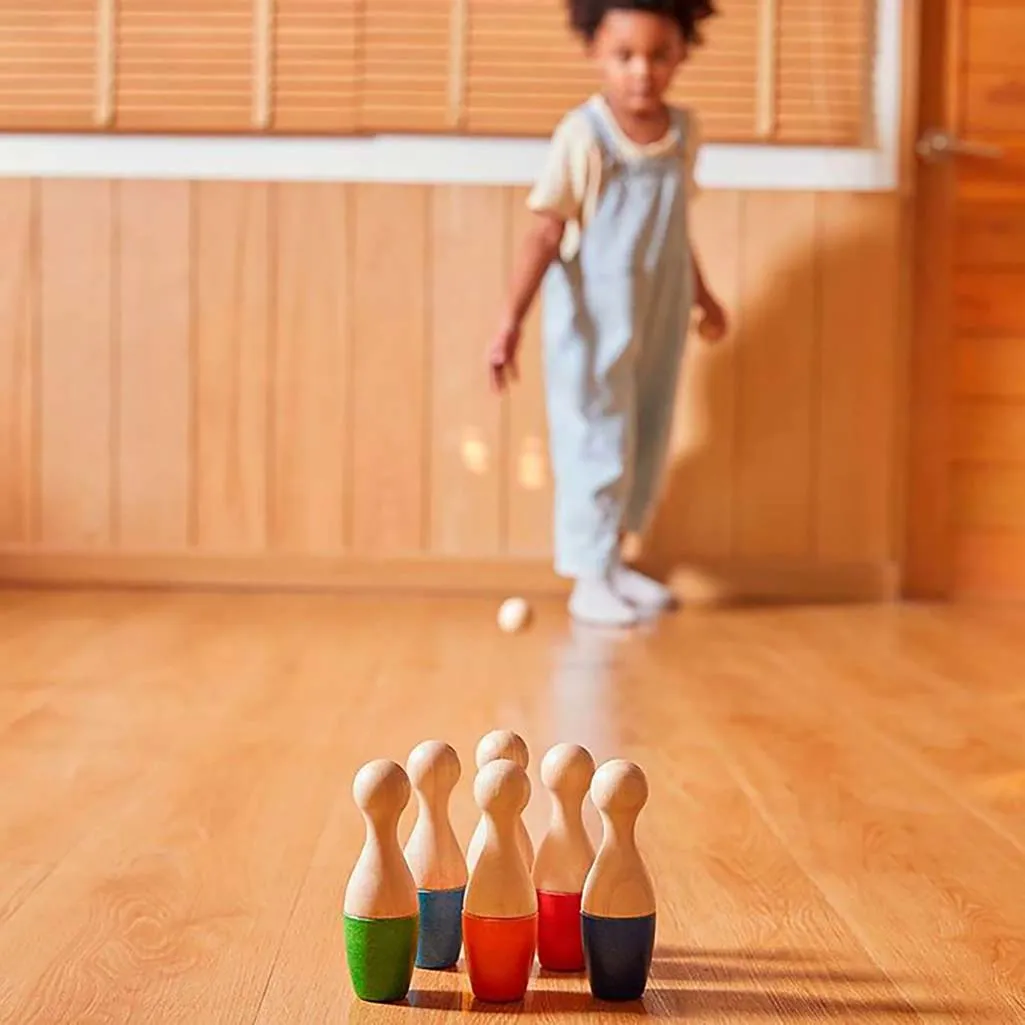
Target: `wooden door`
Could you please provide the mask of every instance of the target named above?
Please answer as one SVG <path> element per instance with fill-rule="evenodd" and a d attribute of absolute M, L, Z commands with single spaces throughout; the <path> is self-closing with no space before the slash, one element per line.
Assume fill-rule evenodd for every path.
<path fill-rule="evenodd" d="M 921 81 L 917 159 L 915 328 L 911 362 L 910 455 L 907 502 L 906 593 L 913 597 L 1025 598 L 1025 4 L 1020 0 L 928 0 L 923 6 Z"/>

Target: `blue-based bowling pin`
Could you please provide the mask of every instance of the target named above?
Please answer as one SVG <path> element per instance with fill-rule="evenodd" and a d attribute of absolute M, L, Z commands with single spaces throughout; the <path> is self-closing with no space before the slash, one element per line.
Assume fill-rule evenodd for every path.
<path fill-rule="evenodd" d="M 458 961 L 462 946 L 462 915 L 467 876 L 465 858 L 449 820 L 448 807 L 450 796 L 461 775 L 461 764 L 453 747 L 439 741 L 424 741 L 412 751 L 407 762 L 407 772 L 418 800 L 418 817 L 405 848 L 405 856 L 418 890 L 420 918 L 416 964 L 419 968 L 440 970 L 452 967 Z"/>
<path fill-rule="evenodd" d="M 639 1000 L 646 988 L 654 949 L 656 925 L 656 905 L 653 885 L 636 843 L 635 832 L 636 821 L 648 798 L 648 785 L 643 771 L 635 764 L 622 760 L 613 760 L 602 765 L 595 774 L 590 789 L 591 798 L 602 819 L 603 839 L 593 865 L 585 881 L 581 905 L 581 929 L 586 969 L 592 994 L 598 999 L 609 1001 Z"/>

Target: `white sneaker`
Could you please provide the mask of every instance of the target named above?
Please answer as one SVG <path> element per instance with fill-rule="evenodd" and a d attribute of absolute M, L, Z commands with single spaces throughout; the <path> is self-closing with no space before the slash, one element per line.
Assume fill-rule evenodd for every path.
<path fill-rule="evenodd" d="M 609 580 L 602 578 L 596 579 L 578 579 L 569 601 L 569 611 L 575 620 L 597 626 L 623 628 L 638 624 L 638 615 L 628 602 L 616 592 Z"/>
<path fill-rule="evenodd" d="M 675 597 L 669 588 L 639 572 L 623 565 L 619 565 L 612 571 L 611 580 L 613 586 L 620 597 L 644 614 L 656 614 L 672 608 L 675 604 Z"/>

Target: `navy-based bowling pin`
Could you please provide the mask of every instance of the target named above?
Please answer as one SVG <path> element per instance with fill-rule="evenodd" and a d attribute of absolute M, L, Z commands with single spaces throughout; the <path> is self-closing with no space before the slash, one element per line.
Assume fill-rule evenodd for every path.
<path fill-rule="evenodd" d="M 648 798 L 648 785 L 644 773 L 636 764 L 623 760 L 613 760 L 602 765 L 595 774 L 590 789 L 591 798 L 602 819 L 603 839 L 593 865 L 585 881 L 581 904 L 581 923 L 585 963 L 592 994 L 599 1000 L 626 1001 L 639 999 L 645 992 L 655 943 L 656 905 L 653 885 L 636 843 L 635 833 L 636 821 Z"/>
<path fill-rule="evenodd" d="M 462 917 L 467 871 L 463 854 L 450 822 L 448 807 L 451 794 L 461 775 L 461 765 L 456 751 L 450 745 L 437 741 L 425 741 L 412 750 L 407 762 L 407 771 L 418 801 L 418 816 L 405 848 L 405 856 L 417 887 L 420 918 L 416 966 L 425 969 L 446 969 L 457 963 L 462 947 Z"/>

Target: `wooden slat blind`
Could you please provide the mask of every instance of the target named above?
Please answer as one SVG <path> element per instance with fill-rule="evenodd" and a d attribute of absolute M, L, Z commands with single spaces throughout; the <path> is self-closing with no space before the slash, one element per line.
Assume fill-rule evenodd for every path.
<path fill-rule="evenodd" d="M 453 59 L 453 18 L 460 0 L 364 0 L 361 124 L 367 129 L 390 131 L 442 131 L 455 127 L 456 115 L 450 93 L 452 77 L 456 72 Z"/>
<path fill-rule="evenodd" d="M 470 133 L 498 133 L 520 135 L 546 134 L 561 117 L 595 90 L 595 74 L 584 58 L 581 46 L 567 35 L 565 7 L 550 0 L 467 0 L 466 86 L 462 124 Z"/>
<path fill-rule="evenodd" d="M 778 104 L 774 137 L 782 141 L 842 144 L 859 144 L 870 139 L 872 24 L 869 4 L 862 0 L 779 0 L 779 47 L 777 63 Z"/>
<path fill-rule="evenodd" d="M 356 131 L 425 132 L 544 136 L 598 85 L 581 44 L 570 32 L 564 0 L 0 0 L 0 128 L 94 128 L 127 131 L 298 132 L 331 134 Z M 870 143 L 874 0 L 719 0 L 720 15 L 705 24 L 706 46 L 695 49 L 675 84 L 672 99 L 698 109 L 706 140 L 858 145 Z"/>
<path fill-rule="evenodd" d="M 239 131 L 253 128 L 256 85 L 254 80 L 256 31 L 253 0 L 119 0 L 117 27 L 116 124 L 120 129 L 172 131 Z"/>
<path fill-rule="evenodd" d="M 361 3 L 357 0 L 275 0 L 273 36 L 273 103 L 272 126 L 281 131 L 326 132 L 352 131 L 358 124 L 360 92 Z"/>
<path fill-rule="evenodd" d="M 703 46 L 694 48 L 678 74 L 671 97 L 674 102 L 695 108 L 700 114 L 703 136 L 724 141 L 751 139 L 757 134 L 759 97 L 759 43 L 761 24 L 766 11 L 765 0 L 718 0 L 717 8 L 722 13 L 702 27 L 705 39 Z"/>
<path fill-rule="evenodd" d="M 0 129 L 78 129 L 91 127 L 95 116 L 98 46 L 98 0 L 0 0 Z"/>

